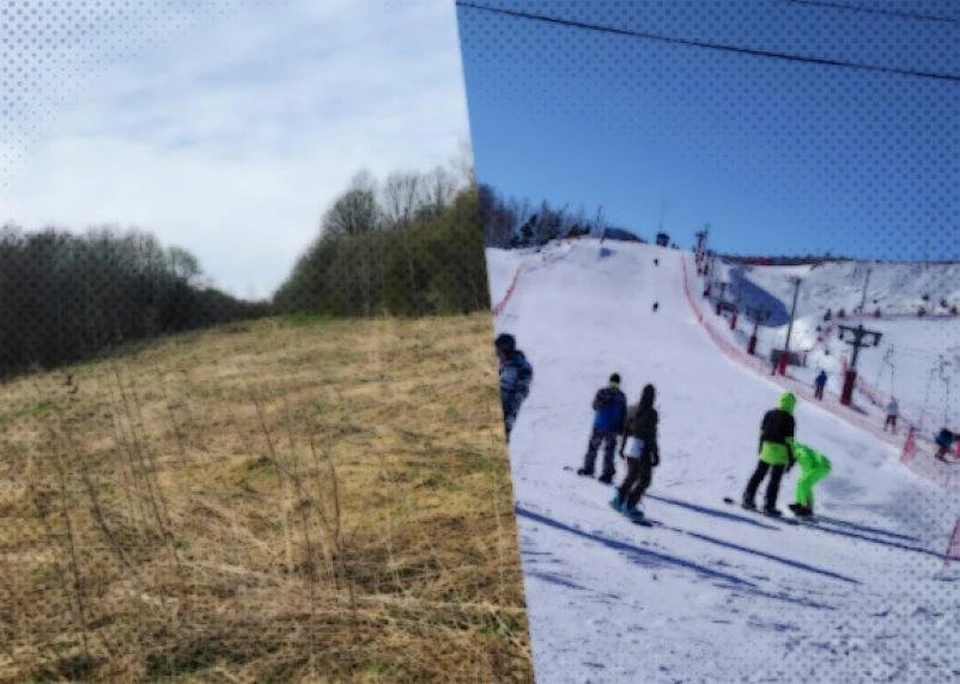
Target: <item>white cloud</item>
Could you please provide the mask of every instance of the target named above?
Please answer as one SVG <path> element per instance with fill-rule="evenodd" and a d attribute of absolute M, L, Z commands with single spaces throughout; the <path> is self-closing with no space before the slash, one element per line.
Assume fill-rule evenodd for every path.
<path fill-rule="evenodd" d="M 101 222 L 138 226 L 154 233 L 166 244 L 179 244 L 193 251 L 218 285 L 240 295 L 268 295 L 286 276 L 300 254 L 315 236 L 321 212 L 361 166 L 381 177 L 398 168 L 427 168 L 448 162 L 469 133 L 453 2 L 353 0 L 325 3 L 303 2 L 251 2 L 215 21 L 195 22 L 191 31 L 179 31 L 177 40 L 140 51 L 138 59 L 120 62 L 87 79 L 83 100 L 56 112 L 56 121 L 31 148 L 27 160 L 3 190 L 1 217 L 33 230 L 49 223 L 80 230 Z"/>

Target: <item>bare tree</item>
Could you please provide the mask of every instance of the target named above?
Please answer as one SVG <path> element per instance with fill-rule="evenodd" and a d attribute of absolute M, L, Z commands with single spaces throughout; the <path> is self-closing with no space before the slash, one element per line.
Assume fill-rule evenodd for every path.
<path fill-rule="evenodd" d="M 321 231 L 325 236 L 332 237 L 365 235 L 375 232 L 381 224 L 381 215 L 376 193 L 376 184 L 369 172 L 362 171 L 355 175 L 348 190 L 336 200 L 324 215 L 321 224 Z"/>
<path fill-rule="evenodd" d="M 396 172 L 389 175 L 384 185 L 383 192 L 383 207 L 384 219 L 390 226 L 400 228 L 410 225 L 416 213 L 424 202 L 422 177 L 418 174 L 413 172 Z"/>

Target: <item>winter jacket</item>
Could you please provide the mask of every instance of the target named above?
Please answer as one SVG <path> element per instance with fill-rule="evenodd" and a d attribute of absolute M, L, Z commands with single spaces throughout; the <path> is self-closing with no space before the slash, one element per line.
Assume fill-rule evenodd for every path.
<path fill-rule="evenodd" d="M 510 357 L 500 363 L 499 372 L 500 389 L 503 411 L 506 416 L 515 415 L 520 405 L 528 396 L 533 376 L 533 369 L 523 352 L 516 350 Z"/>
<path fill-rule="evenodd" d="M 899 412 L 899 408 L 897 403 L 895 400 L 891 400 L 888 404 L 886 408 L 886 412 L 888 416 L 898 416 Z"/>
<path fill-rule="evenodd" d="M 818 375 L 815 380 L 815 385 L 818 387 L 824 387 L 827 381 L 827 376 L 825 372 L 821 371 Z"/>
<path fill-rule="evenodd" d="M 946 429 L 942 429 L 937 436 L 935 440 L 937 445 L 946 448 L 950 448 L 957 437 L 954 433 Z"/>
<path fill-rule="evenodd" d="M 797 463 L 803 472 L 821 471 L 828 474 L 832 468 L 832 464 L 828 458 L 822 453 L 811 447 L 800 443 L 794 442 L 793 447 Z"/>
<path fill-rule="evenodd" d="M 625 418 L 627 400 L 623 392 L 615 386 L 611 385 L 600 389 L 596 394 L 592 406 L 595 413 L 593 426 L 594 430 L 599 430 L 609 432 L 616 432 L 620 430 Z"/>
<path fill-rule="evenodd" d="M 761 424 L 760 445 L 760 460 L 770 465 L 789 465 L 794 459 L 792 451 L 792 445 L 795 434 L 795 419 L 792 415 L 796 400 L 792 393 L 787 392 L 780 397 L 779 408 L 768 411 L 764 416 Z"/>
<path fill-rule="evenodd" d="M 652 407 L 652 402 L 648 405 L 642 403 L 630 407 L 626 413 L 623 430 L 626 440 L 637 439 L 642 440 L 643 446 L 639 458 L 649 460 L 652 466 L 659 465 L 658 422 L 658 412 Z"/>

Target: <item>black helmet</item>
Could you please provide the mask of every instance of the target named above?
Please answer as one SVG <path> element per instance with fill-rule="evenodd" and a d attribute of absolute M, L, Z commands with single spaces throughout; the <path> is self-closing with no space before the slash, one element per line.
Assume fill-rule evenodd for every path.
<path fill-rule="evenodd" d="M 503 333 L 498 335 L 495 341 L 495 346 L 497 350 L 505 353 L 510 354 L 514 352 L 516 348 L 516 342 L 514 336 L 507 333 Z"/>

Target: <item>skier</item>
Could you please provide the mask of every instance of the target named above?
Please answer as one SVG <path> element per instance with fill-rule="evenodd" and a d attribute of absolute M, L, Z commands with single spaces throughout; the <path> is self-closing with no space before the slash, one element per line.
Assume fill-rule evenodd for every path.
<path fill-rule="evenodd" d="M 655 389 L 652 384 L 647 384 L 643 389 L 639 403 L 629 409 L 623 428 L 624 437 L 619 455 L 628 459 L 628 472 L 610 503 L 614 509 L 635 520 L 643 520 L 643 512 L 637 508 L 652 479 L 652 469 L 659 465 L 658 423 L 659 415 L 654 407 Z"/>
<path fill-rule="evenodd" d="M 779 408 L 768 411 L 762 419 L 759 447 L 760 460 L 742 496 L 742 506 L 747 509 L 756 510 L 755 497 L 760 484 L 769 472 L 770 476 L 766 491 L 764 513 L 777 517 L 783 514 L 776 507 L 782 475 L 792 467 L 795 461 L 792 446 L 795 433 L 795 420 L 793 413 L 796 403 L 796 397 L 790 392 L 785 392 L 780 397 Z"/>
<path fill-rule="evenodd" d="M 943 428 L 938 434 L 935 441 L 938 446 L 938 450 L 935 455 L 936 458 L 944 462 L 948 462 L 946 456 L 953 444 L 958 438 L 957 434 L 952 432 L 946 428 Z"/>
<path fill-rule="evenodd" d="M 825 455 L 809 446 L 801 443 L 794 443 L 793 448 L 801 473 L 796 485 L 795 503 L 789 505 L 789 507 L 797 517 L 813 517 L 813 489 L 814 485 L 828 475 L 832 468 L 831 462 Z"/>
<path fill-rule="evenodd" d="M 891 426 L 893 434 L 896 434 L 896 424 L 899 413 L 898 403 L 896 397 L 892 397 L 886 408 L 886 418 L 884 426 L 884 432 L 887 432 L 887 428 Z"/>
<path fill-rule="evenodd" d="M 511 432 L 521 405 L 528 396 L 533 376 L 533 370 L 524 353 L 516 348 L 515 338 L 511 334 L 503 333 L 496 338 L 495 345 L 499 361 L 499 379 L 502 405 L 507 441 L 509 442 Z"/>
<path fill-rule="evenodd" d="M 626 397 L 620 389 L 621 378 L 617 372 L 610 376 L 608 385 L 597 391 L 592 404 L 595 415 L 592 431 L 583 467 L 577 471 L 579 475 L 592 477 L 594 473 L 595 463 L 599 448 L 605 445 L 603 469 L 599 481 L 610 485 L 615 474 L 614 458 L 619 434 L 622 428 L 626 411 Z"/>
<path fill-rule="evenodd" d="M 659 307 L 659 302 L 654 302 L 653 307 L 653 311 L 656 313 Z"/>
<path fill-rule="evenodd" d="M 824 391 L 827 380 L 827 375 L 825 371 L 821 369 L 815 380 L 815 398 L 819 400 L 823 400 Z"/>

